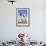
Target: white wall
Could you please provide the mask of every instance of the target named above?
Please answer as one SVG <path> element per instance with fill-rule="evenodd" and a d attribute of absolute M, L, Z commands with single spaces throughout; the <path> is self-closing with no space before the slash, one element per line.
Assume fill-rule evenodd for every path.
<path fill-rule="evenodd" d="M 43 0 L 26 0 L 24 1 L 24 0 L 17 0 L 16 3 L 14 3 L 13 5 L 11 3 L 7 2 L 7 0 L 0 0 L 0 40 L 11 40 L 12 39 L 12 40 L 15 40 L 16 37 L 17 37 L 17 35 L 19 32 L 25 32 L 31 35 L 31 37 L 34 40 L 40 41 L 40 40 L 46 40 L 46 13 L 45 12 L 46 11 L 44 6 L 45 6 L 45 3 L 44 2 L 45 2 L 45 0 L 43 1 Z M 31 12 L 30 12 L 31 15 L 30 15 L 30 23 L 32 23 L 32 24 L 30 24 L 30 27 L 16 27 L 16 8 L 30 8 Z M 32 13 L 31 13 L 32 12 Z M 32 26 L 32 27 L 31 27 Z"/>

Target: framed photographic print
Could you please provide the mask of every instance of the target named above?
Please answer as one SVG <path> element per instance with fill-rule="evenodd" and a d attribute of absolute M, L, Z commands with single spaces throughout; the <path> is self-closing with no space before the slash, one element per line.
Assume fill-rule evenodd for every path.
<path fill-rule="evenodd" d="M 26 27 L 30 26 L 30 9 L 28 8 L 16 8 L 16 26 L 22 27 Z"/>

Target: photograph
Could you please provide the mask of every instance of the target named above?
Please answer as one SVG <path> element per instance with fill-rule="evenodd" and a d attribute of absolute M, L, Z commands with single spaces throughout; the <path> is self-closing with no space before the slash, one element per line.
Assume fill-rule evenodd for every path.
<path fill-rule="evenodd" d="M 25 26 L 23 27 L 27 26 L 30 26 L 30 9 L 28 8 L 16 8 L 16 26 L 23 26 L 21 27 Z"/>

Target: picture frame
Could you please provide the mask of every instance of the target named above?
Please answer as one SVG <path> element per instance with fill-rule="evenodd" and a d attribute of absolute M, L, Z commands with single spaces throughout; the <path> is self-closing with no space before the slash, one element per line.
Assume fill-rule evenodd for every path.
<path fill-rule="evenodd" d="M 16 26 L 21 27 L 29 27 L 30 25 L 30 8 L 16 8 Z"/>

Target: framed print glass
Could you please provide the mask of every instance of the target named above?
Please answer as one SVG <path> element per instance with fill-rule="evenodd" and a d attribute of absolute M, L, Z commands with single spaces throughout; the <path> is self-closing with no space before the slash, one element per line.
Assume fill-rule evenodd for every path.
<path fill-rule="evenodd" d="M 25 27 L 31 26 L 30 25 L 30 9 L 28 8 L 16 8 L 16 26 L 22 27 L 20 26 Z"/>

